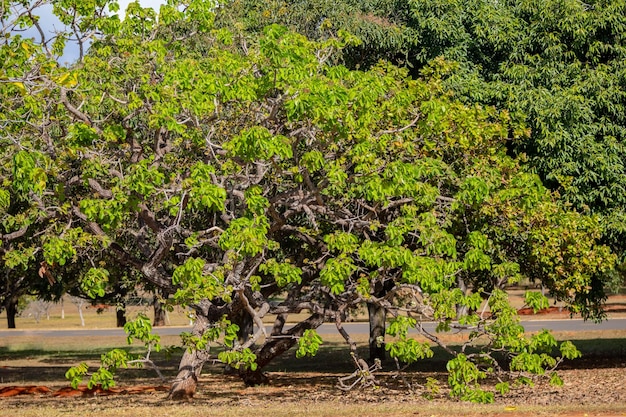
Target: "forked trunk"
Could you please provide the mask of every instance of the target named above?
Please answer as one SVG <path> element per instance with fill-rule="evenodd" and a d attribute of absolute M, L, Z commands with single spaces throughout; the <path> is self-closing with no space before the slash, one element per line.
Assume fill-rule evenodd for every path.
<path fill-rule="evenodd" d="M 288 330 L 279 334 L 272 334 L 267 342 L 262 345 L 255 353 L 257 357 L 256 360 L 257 368 L 255 371 L 249 370 L 240 370 L 239 374 L 246 385 L 251 386 L 265 384 L 270 381 L 261 370 L 275 358 L 279 356 L 294 346 L 307 329 L 315 329 L 324 323 L 324 315 L 316 313 L 310 316 L 305 320 L 299 323 Z"/>

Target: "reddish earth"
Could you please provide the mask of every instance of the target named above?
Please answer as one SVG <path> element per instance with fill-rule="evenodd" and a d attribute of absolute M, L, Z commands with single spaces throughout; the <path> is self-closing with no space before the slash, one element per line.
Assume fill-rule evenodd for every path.
<path fill-rule="evenodd" d="M 112 395 L 119 394 L 138 394 L 160 392 L 166 392 L 170 388 L 163 386 L 129 386 L 122 388 L 110 388 L 106 390 L 99 387 L 89 388 L 85 386 L 80 386 L 76 389 L 69 387 L 60 388 L 54 391 L 46 386 L 8 386 L 0 388 L 0 397 L 9 397 L 21 395 L 50 395 L 54 397 L 78 397 L 83 396 L 87 397 Z"/>

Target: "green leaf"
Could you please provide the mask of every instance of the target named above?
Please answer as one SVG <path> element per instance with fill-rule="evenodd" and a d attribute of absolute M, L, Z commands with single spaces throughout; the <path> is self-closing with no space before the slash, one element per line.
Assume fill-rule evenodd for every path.
<path fill-rule="evenodd" d="M 561 343 L 560 347 L 560 351 L 563 358 L 571 360 L 582 356 L 582 353 L 577 349 L 573 343 L 569 341 L 566 341 Z"/>
<path fill-rule="evenodd" d="M 332 294 L 341 294 L 345 289 L 345 285 L 357 268 L 351 259 L 345 256 L 340 256 L 338 257 L 329 259 L 324 266 L 324 267 L 320 272 L 320 280 L 322 284 L 329 288 Z"/>
<path fill-rule="evenodd" d="M 508 382 L 499 382 L 495 387 L 497 392 L 501 394 L 499 395 L 504 395 L 508 393 L 510 391 L 510 387 Z"/>
<path fill-rule="evenodd" d="M 534 313 L 536 313 L 540 310 L 549 308 L 549 299 L 542 294 L 538 292 L 526 291 L 524 296 L 525 304 L 532 308 Z"/>
<path fill-rule="evenodd" d="M 288 262 L 278 262 L 274 259 L 270 259 L 259 266 L 259 271 L 271 275 L 274 279 L 278 287 L 282 288 L 292 283 L 300 284 L 302 281 L 302 271 L 300 268 L 293 265 Z"/>
<path fill-rule="evenodd" d="M 296 357 L 300 358 L 308 356 L 312 357 L 316 355 L 318 351 L 320 346 L 323 342 L 321 337 L 317 333 L 315 329 L 307 329 L 303 334 L 298 340 L 298 347 L 296 351 Z"/>
<path fill-rule="evenodd" d="M 229 142 L 224 145 L 234 156 L 240 157 L 247 161 L 250 161 L 259 159 L 264 160 L 269 160 L 275 157 L 286 159 L 292 157 L 292 149 L 289 139 L 280 135 L 274 135 L 266 128 L 259 126 L 255 126 L 244 130 L 237 135 Z"/>
<path fill-rule="evenodd" d="M 90 297 L 94 299 L 98 297 L 104 297 L 109 279 L 109 273 L 107 269 L 101 268 L 94 268 L 92 267 L 84 274 L 80 281 L 81 290 L 85 292 Z"/>

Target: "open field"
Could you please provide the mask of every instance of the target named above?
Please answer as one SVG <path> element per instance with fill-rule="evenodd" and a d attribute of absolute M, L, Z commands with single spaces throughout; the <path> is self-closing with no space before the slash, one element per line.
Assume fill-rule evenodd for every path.
<path fill-rule="evenodd" d="M 16 319 L 16 328 L 21 329 L 48 329 L 52 328 L 65 329 L 77 329 L 81 328 L 98 329 L 115 327 L 116 319 L 115 307 L 110 307 L 104 310 L 98 310 L 86 302 L 82 307 L 82 312 L 85 326 L 83 328 L 77 306 L 67 299 L 62 303 L 50 303 L 45 314 L 40 311 L 37 318 L 35 304 L 24 309 Z M 626 288 L 621 294 L 610 296 L 606 304 L 606 310 L 609 317 L 626 317 Z M 525 315 L 523 319 L 531 319 L 535 318 L 542 319 L 550 317 L 559 318 L 569 318 L 569 313 L 563 308 L 562 304 L 550 300 L 550 312 L 538 315 Z M 173 326 L 184 326 L 190 324 L 189 311 L 181 308 L 177 308 L 172 312 L 167 314 L 166 324 Z M 140 313 L 152 318 L 153 310 L 151 305 L 145 303 L 127 307 L 127 316 L 129 320 L 133 319 Z M 524 307 L 523 295 L 524 289 L 510 291 L 510 298 L 512 305 L 519 309 Z M 357 321 L 367 321 L 366 311 L 360 311 L 350 319 Z M 6 312 L 0 312 L 0 329 L 6 328 Z M 292 319 L 297 320 L 301 315 L 292 315 Z M 273 317 L 267 317 L 266 322 L 271 323 Z"/>

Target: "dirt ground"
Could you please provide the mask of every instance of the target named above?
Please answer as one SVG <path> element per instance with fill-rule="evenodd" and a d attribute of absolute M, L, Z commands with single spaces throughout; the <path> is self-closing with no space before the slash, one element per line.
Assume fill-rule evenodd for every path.
<path fill-rule="evenodd" d="M 346 374 L 332 372 L 333 364 L 323 363 L 319 372 L 311 371 L 311 366 L 303 365 L 310 370 L 283 372 L 276 368 L 269 373 L 271 385 L 246 388 L 236 376 L 224 375 L 221 368 L 210 365 L 201 378 L 197 395 L 190 404 L 180 404 L 165 400 L 167 388 L 144 370 L 127 370 L 116 389 L 111 392 L 70 390 L 62 376 L 69 365 L 60 360 L 40 366 L 10 366 L 4 361 L 0 371 L 3 381 L 0 385 L 0 416 L 35 416 L 43 410 L 50 416 L 73 415 L 79 409 L 82 416 L 124 416 L 165 415 L 187 416 L 182 410 L 189 409 L 189 415 L 231 416 L 244 414 L 249 417 L 270 415 L 274 417 L 299 415 L 344 416 L 356 414 L 360 416 L 480 416 L 484 415 L 517 417 L 538 415 L 572 417 L 595 416 L 626 416 L 626 346 L 610 356 L 590 355 L 563 365 L 560 373 L 565 383 L 560 387 L 550 386 L 546 380 L 538 380 L 535 386 L 518 388 L 504 396 L 496 396 L 494 404 L 484 406 L 462 403 L 448 397 L 446 374 L 440 369 L 410 370 L 401 377 L 391 370 L 378 375 L 379 388 L 356 389 L 347 393 L 336 389 L 337 378 Z M 432 399 L 425 398 L 425 384 L 430 377 L 438 382 L 439 392 L 432 395 Z M 163 366 L 173 375 L 176 364 L 174 360 Z M 493 385 L 498 381 L 488 381 L 486 385 Z M 21 388 L 22 393 L 10 392 Z M 339 369 L 346 364 L 338 364 Z"/>
<path fill-rule="evenodd" d="M 476 416 L 483 415 L 516 417 L 534 415 L 556 415 L 565 417 L 584 416 L 626 416 L 626 389 L 624 385 L 626 367 L 617 368 L 571 369 L 562 372 L 565 382 L 563 387 L 552 387 L 541 381 L 532 389 L 528 387 L 516 390 L 504 397 L 497 397 L 493 405 L 484 406 L 462 403 L 448 399 L 444 388 L 432 401 L 424 398 L 417 385 L 428 377 L 442 378 L 441 374 L 412 373 L 408 377 L 416 389 L 413 393 L 402 390 L 391 375 L 381 376 L 382 385 L 379 390 L 368 389 L 342 393 L 334 387 L 338 375 L 307 373 L 288 374 L 272 373 L 272 385 L 245 389 L 238 379 L 222 375 L 205 375 L 201 380 L 200 389 L 191 404 L 178 404 L 166 400 L 162 388 L 131 391 L 129 386 L 121 386 L 121 391 L 111 396 L 90 393 L 79 396 L 62 397 L 49 393 L 36 393 L 0 398 L 0 415 L 29 415 L 27 411 L 55 410 L 60 416 L 75 410 L 96 410 L 94 415 L 113 416 L 147 415 L 152 412 L 158 415 L 187 415 L 174 410 L 191 406 L 197 415 L 242 415 L 251 416 L 314 415 L 337 416 L 350 415 L 356 412 L 361 416 L 400 416 L 417 415 L 438 416 L 453 415 Z M 303 413 L 311 409 L 322 410 L 322 414 Z M 115 410 L 125 410 L 118 415 Z M 92 415 L 82 411 L 80 415 Z"/>
<path fill-rule="evenodd" d="M 336 389 L 337 378 L 344 375 L 345 363 L 332 363 L 332 356 L 314 359 L 295 370 L 285 371 L 292 358 L 278 363 L 269 370 L 271 385 L 246 388 L 237 377 L 224 375 L 220 367 L 208 366 L 202 376 L 197 394 L 191 403 L 176 403 L 166 400 L 167 383 L 162 383 L 144 370 L 125 370 L 115 391 L 107 393 L 100 391 L 71 391 L 63 375 L 69 366 L 77 365 L 76 358 L 25 358 L 15 361 L 6 356 L 0 363 L 0 416 L 23 417 L 45 415 L 51 417 L 71 415 L 92 416 L 217 416 L 329 416 L 369 416 L 373 417 L 416 416 L 559 416 L 563 417 L 618 416 L 626 417 L 626 329 L 609 334 L 586 334 L 587 344 L 601 346 L 611 343 L 613 348 L 610 354 L 589 352 L 579 359 L 562 364 L 560 372 L 565 384 L 560 387 L 549 386 L 547 380 L 539 379 L 533 387 L 519 387 L 504 396 L 496 396 L 494 404 L 478 406 L 449 399 L 445 372 L 438 364 L 412 369 L 400 376 L 388 365 L 378 376 L 379 389 L 356 389 L 347 393 Z M 609 316 L 624 316 L 626 297 L 621 297 L 608 306 Z M 175 373 L 177 360 L 162 364 L 170 379 Z M 429 380 L 436 380 L 439 391 L 434 393 L 424 388 Z M 566 312 L 551 309 L 544 316 L 567 316 Z M 495 385 L 494 381 L 487 381 L 487 385 Z M 424 398 L 430 392 L 432 399 Z"/>

